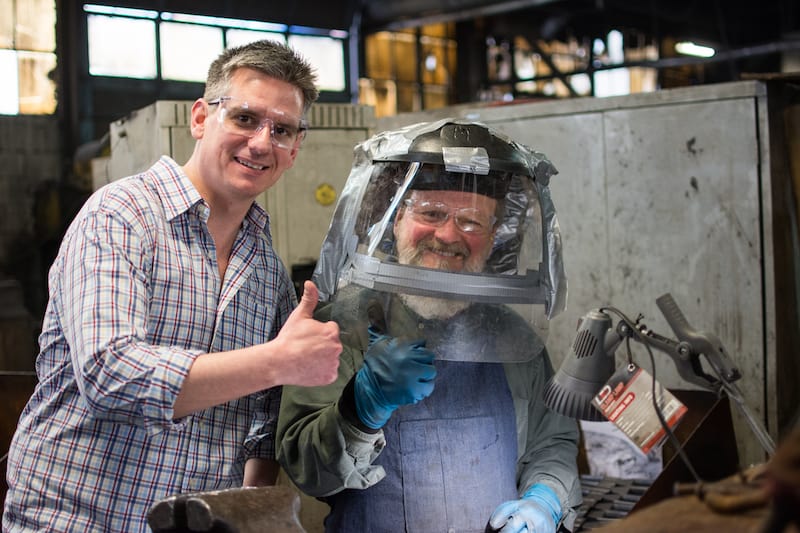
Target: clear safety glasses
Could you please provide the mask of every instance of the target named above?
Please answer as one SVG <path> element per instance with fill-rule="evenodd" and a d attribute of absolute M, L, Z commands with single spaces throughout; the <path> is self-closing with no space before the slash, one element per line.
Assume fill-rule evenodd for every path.
<path fill-rule="evenodd" d="M 464 233 L 476 235 L 486 235 L 492 232 L 497 221 L 496 217 L 491 214 L 486 213 L 476 208 L 467 207 L 463 208 L 453 208 L 443 203 L 415 200 L 410 198 L 404 200 L 405 209 L 416 222 L 434 227 L 442 227 L 451 216 L 457 228 Z"/>
<path fill-rule="evenodd" d="M 208 105 L 219 105 L 219 121 L 225 131 L 232 134 L 251 138 L 261 133 L 263 129 L 268 129 L 273 146 L 284 149 L 291 149 L 297 147 L 306 136 L 307 124 L 305 120 L 279 111 L 251 108 L 246 101 L 229 96 L 223 96 L 208 102 Z"/>

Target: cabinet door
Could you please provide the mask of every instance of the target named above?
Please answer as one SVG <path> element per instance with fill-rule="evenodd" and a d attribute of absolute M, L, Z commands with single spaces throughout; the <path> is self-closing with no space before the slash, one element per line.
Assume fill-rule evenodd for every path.
<path fill-rule="evenodd" d="M 523 118 L 495 124 L 516 139 L 546 153 L 560 172 L 550 181 L 563 238 L 564 260 L 569 283 L 568 310 L 552 321 L 548 343 L 556 366 L 568 351 L 578 319 L 590 309 L 610 304 L 634 318 L 641 312 L 647 325 L 659 334 L 675 338 L 654 300 L 666 292 L 671 294 L 693 327 L 716 334 L 744 375 L 739 383 L 749 407 L 763 421 L 765 393 L 763 295 L 764 269 L 761 238 L 762 203 L 756 100 L 751 97 L 694 102 L 669 102 L 564 115 Z M 664 353 L 656 353 L 656 376 L 661 383 L 671 388 L 695 388 L 681 380 L 671 360 Z M 758 461 L 762 453 L 736 412 L 742 458 Z M 634 343 L 636 362 L 652 372 L 646 350 Z M 616 355 L 621 363 L 624 353 L 622 348 Z"/>

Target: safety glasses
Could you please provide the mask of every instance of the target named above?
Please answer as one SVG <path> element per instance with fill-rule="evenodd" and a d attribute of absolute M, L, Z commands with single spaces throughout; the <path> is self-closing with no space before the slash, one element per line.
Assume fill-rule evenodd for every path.
<path fill-rule="evenodd" d="M 461 208 L 454 208 L 440 202 L 420 201 L 409 198 L 404 200 L 406 210 L 413 220 L 426 225 L 436 227 L 442 227 L 451 216 L 457 228 L 464 233 L 476 235 L 486 235 L 492 232 L 497 220 L 495 216 L 483 212 L 478 209 L 469 207 Z"/>
<path fill-rule="evenodd" d="M 299 146 L 307 134 L 307 124 L 305 120 L 277 110 L 261 109 L 249 106 L 248 102 L 231 96 L 223 96 L 208 102 L 208 105 L 219 105 L 219 121 L 226 132 L 236 135 L 251 138 L 259 134 L 265 129 L 269 131 L 271 141 L 274 146 L 284 149 L 292 149 Z"/>

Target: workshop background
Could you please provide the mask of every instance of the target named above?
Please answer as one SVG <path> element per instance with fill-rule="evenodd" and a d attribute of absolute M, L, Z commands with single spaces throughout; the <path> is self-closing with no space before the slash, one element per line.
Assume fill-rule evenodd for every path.
<path fill-rule="evenodd" d="M 187 128 L 190 103 L 201 95 L 207 63 L 225 46 L 257 37 L 285 39 L 320 66 L 322 95 L 309 116 L 312 129 L 298 162 L 278 185 L 259 198 L 272 215 L 275 247 L 299 286 L 311 273 L 338 195 L 350 169 L 353 145 L 374 133 L 414 122 L 452 116 L 481 120 L 547 154 L 559 171 L 550 183 L 561 226 L 569 288 L 567 310 L 551 322 L 548 345 L 556 367 L 569 351 L 578 319 L 592 308 L 613 304 L 633 317 L 641 313 L 654 332 L 673 337 L 654 300 L 670 292 L 694 328 L 716 333 L 743 374 L 740 384 L 746 404 L 778 443 L 797 425 L 800 390 L 800 251 L 797 216 L 800 181 L 800 5 L 794 0 L 647 0 L 344 0 L 283 2 L 180 0 L 106 1 L 1 0 L 0 9 L 0 404 L 11 406 L 0 411 L 0 458 L 4 457 L 19 414 L 35 383 L 36 340 L 47 299 L 46 275 L 66 227 L 89 194 L 104 184 L 147 167 L 163 152 L 184 163 L 193 145 Z M 741 466 L 758 463 L 765 455 L 740 412 L 731 405 L 732 428 L 697 423 L 718 445 L 695 458 L 702 463 L 731 445 Z M 675 390 L 696 389 L 681 379 L 670 359 L 655 353 L 658 380 Z M 704 56 L 681 53 L 690 42 Z M 0 497 L 5 494 L 3 461 Z"/>

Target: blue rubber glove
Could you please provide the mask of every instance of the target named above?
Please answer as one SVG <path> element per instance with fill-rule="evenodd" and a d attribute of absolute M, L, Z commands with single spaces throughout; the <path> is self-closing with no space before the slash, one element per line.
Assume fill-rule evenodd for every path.
<path fill-rule="evenodd" d="M 354 391 L 356 411 L 361 421 L 369 428 L 378 429 L 388 421 L 392 413 L 401 405 L 414 404 L 428 396 L 433 391 L 436 372 L 433 362 L 435 354 L 425 348 L 425 340 L 401 342 L 395 338 L 379 334 L 371 325 L 368 329 L 370 342 L 362 367 L 355 376 Z"/>
<path fill-rule="evenodd" d="M 490 518 L 487 531 L 496 531 L 504 533 L 555 533 L 557 525 L 561 518 L 561 505 L 554 491 L 544 484 L 538 483 L 531 486 L 519 500 L 507 501 L 498 506 Z"/>

